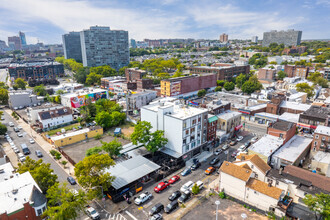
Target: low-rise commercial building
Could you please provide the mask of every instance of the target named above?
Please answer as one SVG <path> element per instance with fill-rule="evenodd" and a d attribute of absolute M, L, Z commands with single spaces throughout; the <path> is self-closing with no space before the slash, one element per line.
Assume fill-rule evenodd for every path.
<path fill-rule="evenodd" d="M 8 93 L 9 97 L 8 101 L 9 107 L 13 109 L 16 108 L 20 108 L 32 106 L 39 105 L 43 102 L 43 98 L 41 99 L 40 99 L 35 95 L 32 94 L 32 91 L 28 90 L 23 90 L 21 91 L 12 91 Z"/>
<path fill-rule="evenodd" d="M 330 177 L 330 153 L 328 152 L 318 151 L 311 159 L 311 165 L 310 169 L 315 170 L 323 174 L 328 177 Z"/>
<path fill-rule="evenodd" d="M 298 126 L 306 130 L 308 130 L 313 131 L 317 126 L 322 125 L 327 126 L 329 125 L 330 115 L 330 108 L 328 107 L 316 106 L 312 105 L 301 114 L 300 114 Z"/>
<path fill-rule="evenodd" d="M 311 154 L 313 155 L 318 151 L 330 152 L 330 127 L 325 126 L 321 125 L 318 125 L 314 132 L 313 142 Z"/>
<path fill-rule="evenodd" d="M 211 142 L 216 143 L 214 142 L 216 139 L 216 135 L 218 120 L 217 116 L 209 114 L 208 116 L 208 120 L 207 135 L 207 141 L 209 142 Z"/>
<path fill-rule="evenodd" d="M 29 78 L 34 79 L 41 79 L 45 78 L 48 79 L 52 78 L 63 77 L 64 75 L 64 68 L 63 64 L 56 62 L 41 62 L 39 63 L 13 63 L 9 65 L 8 69 L 11 79 L 15 80 L 13 79 L 21 78 L 25 80 L 28 80 Z"/>
<path fill-rule="evenodd" d="M 78 108 L 82 106 L 86 105 L 87 101 L 95 102 L 96 101 L 100 99 L 108 99 L 108 91 L 103 89 L 99 89 L 89 88 L 91 89 L 87 89 L 79 90 L 73 93 L 61 95 L 61 104 L 64 106 L 72 108 Z"/>
<path fill-rule="evenodd" d="M 71 93 L 77 90 L 85 88 L 84 87 L 84 85 L 79 83 L 62 83 L 56 87 L 54 87 L 52 88 L 54 92 L 55 93 L 60 90 L 61 90 L 66 93 Z"/>
<path fill-rule="evenodd" d="M 147 105 L 154 100 L 157 96 L 157 92 L 155 91 L 149 90 L 145 90 L 145 91 L 127 95 L 127 103 L 128 105 L 126 110 L 130 112 L 136 110 L 140 110 L 141 107 Z"/>
<path fill-rule="evenodd" d="M 296 92 L 298 93 L 291 94 L 291 95 L 287 97 L 287 101 L 293 102 L 306 103 L 307 99 L 307 93 L 301 92 Z"/>
<path fill-rule="evenodd" d="M 296 131 L 296 124 L 290 122 L 284 121 L 277 121 L 267 128 L 267 134 L 280 138 L 283 140 L 283 144 L 287 142 L 289 140 L 295 135 Z"/>
<path fill-rule="evenodd" d="M 217 128 L 224 131 L 228 134 L 233 134 L 238 131 L 242 128 L 241 117 L 242 114 L 239 112 L 230 111 L 226 111 L 226 112 L 217 115 L 218 120 L 218 124 Z"/>

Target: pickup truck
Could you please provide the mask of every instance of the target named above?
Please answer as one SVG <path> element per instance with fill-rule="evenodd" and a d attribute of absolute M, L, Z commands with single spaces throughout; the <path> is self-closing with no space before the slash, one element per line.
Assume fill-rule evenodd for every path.
<path fill-rule="evenodd" d="M 90 218 L 94 220 L 99 219 L 100 219 L 100 215 L 99 214 L 93 207 L 89 206 L 88 206 L 85 211 L 86 211 L 86 213 Z"/>
<path fill-rule="evenodd" d="M 162 191 L 171 185 L 170 184 L 170 183 L 166 181 L 159 183 L 154 189 L 155 192 L 157 193 Z"/>
<path fill-rule="evenodd" d="M 134 200 L 135 205 L 136 204 L 137 205 L 141 205 L 147 201 L 152 198 L 152 194 L 148 192 L 145 192 L 141 194 Z"/>

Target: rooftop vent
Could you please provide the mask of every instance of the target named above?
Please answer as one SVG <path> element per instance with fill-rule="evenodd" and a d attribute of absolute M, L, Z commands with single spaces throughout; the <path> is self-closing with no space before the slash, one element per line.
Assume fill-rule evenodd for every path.
<path fill-rule="evenodd" d="M 4 173 L 4 169 L 0 169 L 0 174 L 3 173 Z"/>
<path fill-rule="evenodd" d="M 12 192 L 13 194 L 17 194 L 18 190 L 19 189 L 13 189 Z"/>

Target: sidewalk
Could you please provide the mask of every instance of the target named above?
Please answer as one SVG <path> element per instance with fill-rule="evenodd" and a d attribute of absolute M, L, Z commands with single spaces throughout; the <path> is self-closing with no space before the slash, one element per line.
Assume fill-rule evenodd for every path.
<path fill-rule="evenodd" d="M 193 159 L 196 158 L 201 162 L 203 162 L 207 160 L 207 159 L 213 155 L 213 153 L 212 152 L 204 151 L 202 153 L 197 156 L 196 156 L 191 159 L 187 161 L 186 162 L 186 167 L 190 167 L 189 166 L 193 165 Z"/>
<path fill-rule="evenodd" d="M 69 175 L 73 175 L 74 173 L 74 167 L 70 162 L 65 159 L 65 157 L 62 157 L 61 161 L 65 160 L 66 161 L 67 161 L 66 167 L 65 169 L 61 163 L 60 165 L 60 161 L 55 160 L 51 154 L 50 155 L 50 150 L 52 150 L 56 148 L 53 146 L 41 137 L 41 135 L 40 135 L 31 128 L 30 129 L 30 125 L 26 123 L 20 118 L 18 119 L 20 120 L 12 119 L 15 120 L 20 125 L 25 132 L 31 136 L 32 134 L 32 137 L 39 146 L 45 150 L 45 151 L 53 160 L 55 162 Z M 13 111 L 9 109 L 5 109 L 4 111 L 6 111 L 11 117 L 11 115 Z"/>
<path fill-rule="evenodd" d="M 12 149 L 10 145 L 6 140 L 3 140 L 1 141 L 3 149 L 6 155 L 9 159 L 11 164 L 14 168 L 17 167 L 18 167 L 18 163 L 19 163 L 17 155 Z"/>

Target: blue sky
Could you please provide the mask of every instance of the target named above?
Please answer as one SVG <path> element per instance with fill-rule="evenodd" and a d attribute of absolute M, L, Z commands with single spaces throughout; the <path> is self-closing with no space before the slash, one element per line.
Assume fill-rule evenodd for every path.
<path fill-rule="evenodd" d="M 18 31 L 22 31 L 26 33 L 28 43 L 35 43 L 39 41 L 47 43 L 60 43 L 62 34 L 72 31 L 79 31 L 93 25 L 110 26 L 111 29 L 119 29 L 128 30 L 130 38 L 141 40 L 145 38 L 153 39 L 160 38 L 199 38 L 217 39 L 221 33 L 228 33 L 230 39 L 249 39 L 256 34 L 261 40 L 263 31 L 276 30 L 297 29 L 303 31 L 302 39 L 330 39 L 330 0 L 0 0 L 0 40 L 7 40 L 8 36 L 17 35 Z"/>

